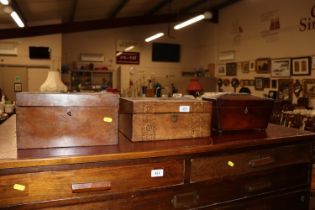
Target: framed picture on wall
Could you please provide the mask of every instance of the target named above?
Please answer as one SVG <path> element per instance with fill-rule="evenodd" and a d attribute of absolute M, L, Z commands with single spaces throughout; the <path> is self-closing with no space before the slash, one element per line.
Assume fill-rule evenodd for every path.
<path fill-rule="evenodd" d="M 226 66 L 226 76 L 236 76 L 237 74 L 237 63 L 233 62 L 234 63 L 227 63 Z"/>
<path fill-rule="evenodd" d="M 255 71 L 255 60 L 251 60 L 250 62 L 249 60 L 249 71 Z"/>
<path fill-rule="evenodd" d="M 16 83 L 18 82 L 14 83 L 14 92 L 22 92 L 22 83 Z"/>
<path fill-rule="evenodd" d="M 303 81 L 303 92 L 305 97 L 315 97 L 315 80 L 313 79 L 306 79 L 304 80 Z"/>
<path fill-rule="evenodd" d="M 270 73 L 270 58 L 258 58 L 260 59 L 256 59 L 256 73 L 263 74 Z"/>
<path fill-rule="evenodd" d="M 220 76 L 225 76 L 226 74 L 226 65 L 224 64 L 218 64 L 217 71 L 217 75 Z"/>
<path fill-rule="evenodd" d="M 292 64 L 292 69 L 291 67 L 292 72 L 290 73 L 294 76 L 298 76 L 309 75 L 311 74 L 310 67 L 311 69 L 311 61 L 310 57 L 300 57 L 296 58 L 292 58 L 291 60 Z"/>
<path fill-rule="evenodd" d="M 291 73 L 291 59 L 289 58 L 282 58 L 278 59 L 272 59 L 271 62 L 271 77 L 290 77 Z"/>
<path fill-rule="evenodd" d="M 293 79 L 279 79 L 278 82 L 278 98 L 281 100 L 288 101 L 292 102 Z"/>
<path fill-rule="evenodd" d="M 255 77 L 255 90 L 264 90 L 264 78 L 262 77 Z"/>
<path fill-rule="evenodd" d="M 311 63 L 312 61 L 311 67 L 312 65 L 312 70 L 315 70 L 315 55 L 313 57 L 312 55 L 312 60 Z"/>
<path fill-rule="evenodd" d="M 277 88 L 277 80 L 271 80 L 271 88 Z"/>
<path fill-rule="evenodd" d="M 244 73 L 249 73 L 249 61 L 243 61 L 245 62 L 240 62 L 241 72 Z"/>

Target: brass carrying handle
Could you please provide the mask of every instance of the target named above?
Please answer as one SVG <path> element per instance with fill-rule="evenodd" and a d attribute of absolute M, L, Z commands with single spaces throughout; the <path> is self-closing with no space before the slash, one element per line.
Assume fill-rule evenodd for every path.
<path fill-rule="evenodd" d="M 272 187 L 272 183 L 269 181 L 261 181 L 261 182 L 250 184 L 245 187 L 246 191 L 250 193 L 263 190 L 268 189 Z"/>
<path fill-rule="evenodd" d="M 267 156 L 263 157 L 251 160 L 248 163 L 248 165 L 253 168 L 265 166 L 271 164 L 273 164 L 275 162 L 275 158 L 272 156 Z"/>
<path fill-rule="evenodd" d="M 101 182 L 82 183 L 75 183 L 71 185 L 72 192 L 75 193 L 88 192 L 99 191 L 103 191 L 110 190 L 111 188 L 111 182 L 109 181 L 103 181 Z"/>
<path fill-rule="evenodd" d="M 263 205 L 261 206 L 249 207 L 244 210 L 272 210 L 273 209 L 272 206 L 267 205 Z"/>
<path fill-rule="evenodd" d="M 172 202 L 174 208 L 189 208 L 194 205 L 198 204 L 199 195 L 195 192 L 187 192 L 189 193 L 184 193 L 175 195 L 171 201 L 171 204 Z"/>

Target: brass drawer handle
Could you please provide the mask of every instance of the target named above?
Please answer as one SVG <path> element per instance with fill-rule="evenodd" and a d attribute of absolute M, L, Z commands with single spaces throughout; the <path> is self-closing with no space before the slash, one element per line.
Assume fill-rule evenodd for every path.
<path fill-rule="evenodd" d="M 256 167 L 260 167 L 272 164 L 275 162 L 275 158 L 272 156 L 266 156 L 261 158 L 250 160 L 248 164 L 249 166 L 254 168 Z"/>
<path fill-rule="evenodd" d="M 111 188 L 111 182 L 107 181 L 102 181 L 104 182 L 100 182 L 82 183 L 76 183 L 71 185 L 72 192 L 75 193 L 87 192 L 100 191 L 110 190 Z"/>
<path fill-rule="evenodd" d="M 184 193 L 175 195 L 171 201 L 175 209 L 176 208 L 189 208 L 193 206 L 198 204 L 199 195 L 195 192 L 190 192 L 188 193 Z"/>
<path fill-rule="evenodd" d="M 263 182 L 259 182 L 251 184 L 250 184 L 245 187 L 246 191 L 250 193 L 263 190 L 270 189 L 272 187 L 272 183 L 268 181 L 261 181 Z"/>
<path fill-rule="evenodd" d="M 266 205 L 261 205 L 263 206 L 258 206 L 246 208 L 245 210 L 272 210 L 273 209 L 272 206 Z"/>

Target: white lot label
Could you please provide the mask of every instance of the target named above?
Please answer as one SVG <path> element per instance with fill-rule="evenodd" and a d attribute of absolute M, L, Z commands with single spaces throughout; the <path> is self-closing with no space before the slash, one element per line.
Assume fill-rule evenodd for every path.
<path fill-rule="evenodd" d="M 152 169 L 151 172 L 151 177 L 163 177 L 164 173 L 164 170 L 162 169 Z"/>
<path fill-rule="evenodd" d="M 190 106 L 180 106 L 179 108 L 179 112 L 190 112 Z"/>

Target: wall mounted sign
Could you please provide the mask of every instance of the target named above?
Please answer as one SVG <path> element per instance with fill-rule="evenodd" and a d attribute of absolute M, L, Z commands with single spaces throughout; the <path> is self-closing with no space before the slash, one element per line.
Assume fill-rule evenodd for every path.
<path fill-rule="evenodd" d="M 262 37 L 266 37 L 276 35 L 279 33 L 280 25 L 280 18 L 278 14 L 279 13 L 278 9 L 275 9 L 275 10 L 264 12 L 266 13 L 261 14 L 261 22 L 265 24 L 264 30 L 261 31 L 261 35 Z"/>
<path fill-rule="evenodd" d="M 121 54 L 116 56 L 116 63 L 119 64 L 139 64 L 140 62 L 140 53 L 134 52 L 124 52 Z"/>
<path fill-rule="evenodd" d="M 310 10 L 310 16 L 306 17 L 302 17 L 300 20 L 299 25 L 299 31 L 303 32 L 306 31 L 315 30 L 315 3 Z"/>
<path fill-rule="evenodd" d="M 140 62 L 140 46 L 139 42 L 130 40 L 117 40 L 116 45 L 116 63 L 119 64 L 139 64 Z"/>

